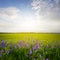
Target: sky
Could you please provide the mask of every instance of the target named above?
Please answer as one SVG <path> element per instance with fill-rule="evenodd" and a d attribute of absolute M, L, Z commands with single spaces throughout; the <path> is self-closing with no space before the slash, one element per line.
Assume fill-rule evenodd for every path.
<path fill-rule="evenodd" d="M 60 0 L 0 0 L 0 32 L 49 32 L 60 33 Z"/>

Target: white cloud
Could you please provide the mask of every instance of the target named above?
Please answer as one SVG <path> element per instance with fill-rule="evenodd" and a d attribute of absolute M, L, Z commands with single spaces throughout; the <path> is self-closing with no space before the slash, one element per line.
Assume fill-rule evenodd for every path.
<path fill-rule="evenodd" d="M 60 20 L 60 13 L 59 15 L 60 11 L 60 0 L 33 0 L 32 4 L 32 8 L 37 11 L 37 14 L 41 16 L 46 16 L 44 17 L 49 16 L 51 16 L 49 18 L 51 19 L 52 17 L 55 21 L 56 18 Z"/>
<path fill-rule="evenodd" d="M 60 26 L 60 14 L 57 13 L 60 13 L 59 8 L 59 4 L 56 5 L 56 9 L 55 6 L 52 10 L 52 7 L 48 7 L 46 8 L 44 7 L 48 5 L 44 5 L 47 4 L 45 2 L 42 4 L 43 1 L 41 0 L 33 0 L 32 4 L 32 8 L 37 12 L 35 13 L 36 15 L 35 17 L 33 13 L 33 15 L 29 14 L 32 12 L 28 13 L 24 13 L 25 11 L 24 12 L 19 9 L 15 7 L 1 8 L 0 9 L 0 32 L 60 32 L 60 27 L 59 29 Z M 46 1 L 48 0 L 44 0 Z M 57 16 L 58 14 L 59 16 Z"/>
<path fill-rule="evenodd" d="M 15 28 L 16 24 L 16 22 L 20 21 L 18 19 L 19 17 L 18 17 L 20 13 L 20 10 L 14 7 L 9 7 L 7 8 L 0 8 L 0 32 L 11 31 Z M 22 18 L 20 18 L 20 19 L 21 19 Z"/>
<path fill-rule="evenodd" d="M 19 12 L 20 14 L 20 10 L 14 7 L 10 7 L 6 8 L 0 8 L 0 18 L 9 19 L 15 19 L 18 15 Z"/>
<path fill-rule="evenodd" d="M 30 14 L 26 13 L 22 14 L 24 13 L 19 9 L 15 7 L 9 7 L 7 8 L 0 8 L 0 32 L 16 32 L 21 31 L 19 32 L 26 31 L 32 31 L 34 26 L 33 24 L 36 24 L 34 23 L 34 19 L 33 15 L 31 16 Z M 32 28 L 32 26 L 33 26 L 33 27 Z"/>
<path fill-rule="evenodd" d="M 31 6 L 32 4 L 32 9 L 35 10 L 35 14 L 37 18 L 37 19 L 40 23 L 38 27 L 39 29 L 38 28 L 39 32 L 41 30 L 41 31 L 50 32 L 60 32 L 60 27 L 59 29 L 60 25 L 60 0 L 32 0 Z M 42 29 L 40 29 L 40 28 L 41 28 Z"/>

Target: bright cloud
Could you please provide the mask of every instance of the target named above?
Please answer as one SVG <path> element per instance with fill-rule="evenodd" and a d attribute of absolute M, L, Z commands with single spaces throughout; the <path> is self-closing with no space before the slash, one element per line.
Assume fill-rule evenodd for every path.
<path fill-rule="evenodd" d="M 9 7 L 7 8 L 0 8 L 0 32 L 20 32 L 31 31 L 35 29 L 35 25 L 34 21 L 35 23 L 34 19 L 35 20 L 32 14 L 32 17 L 31 15 L 27 13 L 25 14 L 21 14 L 23 13 L 20 9 L 13 7 Z M 34 24 L 34 25 L 33 26 L 33 24 Z"/>
<path fill-rule="evenodd" d="M 14 7 L 11 7 L 7 8 L 0 8 L 0 18 L 11 19 L 15 19 L 18 15 L 19 12 L 20 14 L 20 10 Z"/>
<path fill-rule="evenodd" d="M 31 6 L 32 4 L 32 9 L 35 10 L 35 15 L 37 16 L 37 20 L 40 22 L 39 27 L 38 31 L 39 29 L 39 31 L 48 32 L 60 32 L 60 27 L 59 29 L 60 25 L 60 0 L 32 0 Z"/>
<path fill-rule="evenodd" d="M 28 8 L 27 10 L 25 9 L 24 8 L 24 7 L 21 6 L 20 8 L 14 7 L 3 7 L 5 8 L 1 7 L 0 8 L 0 32 L 58 32 L 59 34 L 60 30 L 60 0 L 32 0 L 31 5 L 28 6 L 30 6 L 32 10 L 31 10 Z M 24 10 L 22 10 L 22 7 L 24 9 Z"/>
<path fill-rule="evenodd" d="M 9 7 L 7 8 L 0 8 L 0 31 L 4 32 L 7 31 L 11 31 L 12 29 L 13 28 L 17 25 L 15 23 L 17 18 L 18 18 L 20 11 L 20 10 L 14 7 Z"/>
<path fill-rule="evenodd" d="M 49 19 L 53 19 L 53 20 L 57 19 L 60 20 L 60 13 L 59 15 L 60 11 L 60 0 L 33 0 L 32 5 L 32 7 L 35 11 L 36 9 L 36 15 L 41 15 L 38 17 L 43 16 L 46 18 L 48 17 Z"/>

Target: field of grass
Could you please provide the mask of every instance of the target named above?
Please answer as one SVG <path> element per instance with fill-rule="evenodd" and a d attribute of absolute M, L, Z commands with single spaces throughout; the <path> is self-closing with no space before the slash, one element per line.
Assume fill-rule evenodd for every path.
<path fill-rule="evenodd" d="M 25 41 L 26 43 L 27 41 L 31 43 L 33 41 L 31 40 L 37 41 L 37 40 L 41 41 L 45 44 L 48 43 L 52 43 L 59 42 L 60 44 L 60 34 L 56 33 L 0 33 L 0 40 L 10 41 L 14 43 L 17 42 L 19 42 L 21 40 Z"/>
<path fill-rule="evenodd" d="M 53 33 L 0 33 L 0 60 L 13 60 L 14 57 L 14 60 L 60 60 L 60 34 L 56 33 L 57 34 Z M 9 42 L 11 43 L 8 43 Z"/>

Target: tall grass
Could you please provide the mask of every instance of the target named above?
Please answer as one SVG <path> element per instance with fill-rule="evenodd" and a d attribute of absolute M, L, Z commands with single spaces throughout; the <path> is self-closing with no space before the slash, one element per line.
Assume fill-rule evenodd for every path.
<path fill-rule="evenodd" d="M 36 43 L 32 42 L 31 44 L 27 43 L 24 43 L 24 41 L 20 41 L 19 43 L 14 44 L 6 42 L 3 40 L 1 40 L 0 43 L 0 60 L 60 60 L 60 46 L 58 45 L 49 44 L 43 45 L 43 44 L 39 42 L 34 42 Z"/>

